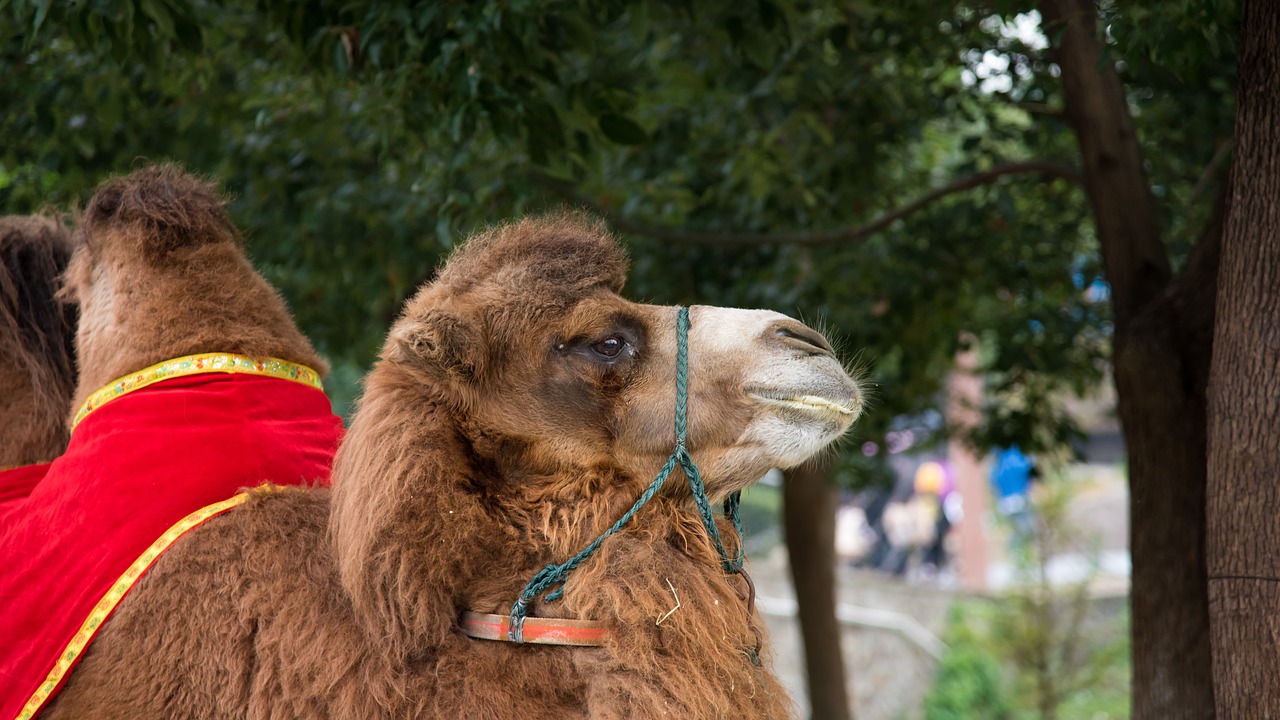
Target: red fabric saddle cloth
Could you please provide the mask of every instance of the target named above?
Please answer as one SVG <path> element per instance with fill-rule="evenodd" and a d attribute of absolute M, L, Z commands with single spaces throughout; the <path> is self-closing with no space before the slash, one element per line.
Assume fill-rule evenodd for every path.
<path fill-rule="evenodd" d="M 0 720 L 33 717 L 58 689 L 116 603 L 171 540 L 207 517 L 226 509 L 242 489 L 268 483 L 283 485 L 326 484 L 343 427 L 322 390 L 293 380 L 251 375 L 199 374 L 160 381 L 110 400 L 93 410 L 74 430 L 67 453 L 52 463 L 27 496 L 0 502 Z"/>
<path fill-rule="evenodd" d="M 27 497 L 49 470 L 51 463 L 43 463 L 0 470 L 0 508 L 6 503 L 22 500 Z M 0 509 L 0 516 L 5 510 Z"/>

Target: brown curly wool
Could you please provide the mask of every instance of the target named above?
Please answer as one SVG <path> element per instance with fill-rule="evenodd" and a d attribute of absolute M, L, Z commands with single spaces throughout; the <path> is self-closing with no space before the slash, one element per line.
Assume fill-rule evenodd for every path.
<path fill-rule="evenodd" d="M 0 468 L 50 461 L 64 451 L 69 437 L 65 416 L 77 380 L 74 360 L 75 308 L 54 298 L 71 253 L 70 234 L 61 219 L 43 216 L 0 216 Z"/>

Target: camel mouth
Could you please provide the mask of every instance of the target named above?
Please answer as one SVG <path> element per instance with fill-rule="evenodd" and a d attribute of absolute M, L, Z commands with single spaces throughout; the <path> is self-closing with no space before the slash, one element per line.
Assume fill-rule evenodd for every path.
<path fill-rule="evenodd" d="M 851 424 L 861 412 L 863 403 L 860 395 L 841 401 L 810 394 L 789 393 L 756 389 L 747 392 L 747 396 L 766 405 L 787 409 L 806 416 L 824 420 L 835 420 L 843 424 Z"/>

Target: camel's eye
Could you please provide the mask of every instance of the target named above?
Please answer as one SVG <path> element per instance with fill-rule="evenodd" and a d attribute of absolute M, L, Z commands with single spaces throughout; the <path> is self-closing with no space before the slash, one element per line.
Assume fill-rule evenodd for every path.
<path fill-rule="evenodd" d="M 592 347 L 593 352 L 605 358 L 615 358 L 626 346 L 626 342 L 622 337 L 614 335 L 604 339 L 594 344 Z"/>

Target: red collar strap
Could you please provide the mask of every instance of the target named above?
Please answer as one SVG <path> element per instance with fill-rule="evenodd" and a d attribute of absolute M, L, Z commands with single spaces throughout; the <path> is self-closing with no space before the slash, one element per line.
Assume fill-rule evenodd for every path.
<path fill-rule="evenodd" d="M 523 622 L 523 643 L 569 646 L 598 647 L 605 645 L 607 634 L 604 623 L 583 620 L 527 617 Z M 466 611 L 462 615 L 460 627 L 462 633 L 472 638 L 510 642 L 509 636 L 510 616 Z"/>

